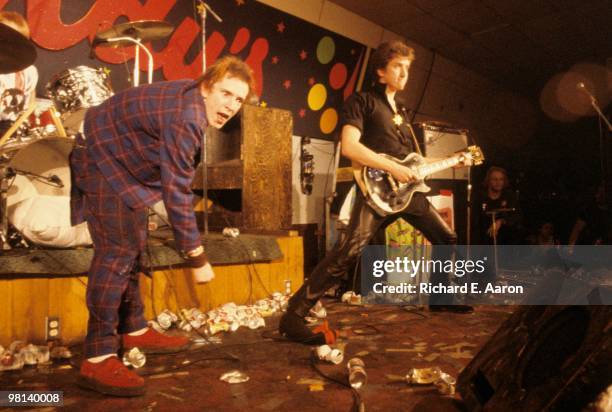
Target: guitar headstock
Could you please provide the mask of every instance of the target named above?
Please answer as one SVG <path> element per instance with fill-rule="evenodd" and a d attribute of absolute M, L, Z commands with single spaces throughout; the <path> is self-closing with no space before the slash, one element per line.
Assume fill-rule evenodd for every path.
<path fill-rule="evenodd" d="M 484 156 L 481 149 L 477 145 L 467 146 L 467 149 L 459 153 L 458 152 L 459 160 L 463 166 L 474 166 L 482 164 L 484 160 Z"/>

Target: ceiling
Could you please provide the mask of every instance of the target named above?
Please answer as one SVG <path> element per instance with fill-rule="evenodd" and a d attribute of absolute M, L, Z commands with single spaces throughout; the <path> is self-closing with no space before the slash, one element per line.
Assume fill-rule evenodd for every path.
<path fill-rule="evenodd" d="M 529 95 L 537 94 L 547 80 L 556 73 L 569 69 L 573 64 L 586 61 L 598 63 L 612 68 L 612 4 L 607 0 L 494 0 L 330 0 L 335 3 L 385 28 L 438 53 L 479 73 L 498 83 Z"/>

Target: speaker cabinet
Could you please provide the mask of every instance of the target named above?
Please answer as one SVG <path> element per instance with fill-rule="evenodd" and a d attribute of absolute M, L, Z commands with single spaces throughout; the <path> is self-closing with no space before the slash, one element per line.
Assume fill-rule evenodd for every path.
<path fill-rule="evenodd" d="M 518 309 L 500 328 L 460 375 L 458 379 L 458 389 L 469 411 L 580 411 L 612 383 L 612 306 L 526 306 Z"/>

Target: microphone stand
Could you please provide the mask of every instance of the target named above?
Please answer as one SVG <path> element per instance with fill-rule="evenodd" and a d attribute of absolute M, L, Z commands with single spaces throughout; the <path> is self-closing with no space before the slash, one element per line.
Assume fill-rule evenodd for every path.
<path fill-rule="evenodd" d="M 0 242 L 1 250 L 10 250 L 11 247 L 8 241 L 8 212 L 7 207 L 8 185 L 9 172 L 7 167 L 0 165 Z"/>
<path fill-rule="evenodd" d="M 595 97 L 589 92 L 586 89 L 582 88 L 581 89 L 589 96 L 591 105 L 597 113 L 598 115 L 608 127 L 608 131 L 612 132 L 612 125 L 605 115 L 602 112 Z"/>
<path fill-rule="evenodd" d="M 141 47 L 145 51 L 148 57 L 148 83 L 151 84 L 153 79 L 153 57 L 147 47 L 142 44 L 140 40 L 130 37 L 127 36 L 123 37 L 115 37 L 106 39 L 106 42 L 110 43 L 120 41 L 129 41 L 136 44 L 135 53 L 134 67 L 133 80 L 133 86 L 135 87 L 139 85 L 139 52 Z"/>
<path fill-rule="evenodd" d="M 202 139 L 201 146 L 202 179 L 203 199 L 203 211 L 204 215 L 203 220 L 204 230 L 204 234 L 208 235 L 209 231 L 208 224 L 208 217 L 209 213 L 208 208 L 208 197 L 207 182 L 208 178 L 207 167 L 207 153 L 206 132 L 205 132 Z M 221 23 L 222 19 L 204 2 L 200 0 L 197 9 L 201 17 L 202 47 L 202 74 L 206 71 L 207 64 L 206 59 L 206 33 L 205 26 L 207 13 L 207 9 L 213 16 L 213 17 Z"/>
<path fill-rule="evenodd" d="M 605 201 L 608 206 L 612 206 L 612 199 L 610 191 L 609 182 L 610 177 L 608 172 L 612 171 L 612 165 L 609 163 L 612 162 L 612 158 L 610 158 L 610 153 L 608 148 L 611 143 L 604 139 L 604 133 L 600 122 L 600 142 L 601 164 L 602 182 L 604 189 L 604 197 Z M 612 126 L 607 117 L 602 112 L 594 95 L 590 93 L 583 83 L 577 83 L 577 89 L 588 95 L 591 105 L 598 115 L 601 120 L 607 125 L 608 132 L 612 132 Z"/>

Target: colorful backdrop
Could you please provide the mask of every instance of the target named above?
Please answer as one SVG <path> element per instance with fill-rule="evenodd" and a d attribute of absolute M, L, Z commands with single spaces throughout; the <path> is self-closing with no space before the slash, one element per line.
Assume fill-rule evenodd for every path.
<path fill-rule="evenodd" d="M 258 90 L 263 104 L 289 110 L 294 114 L 294 134 L 330 139 L 335 134 L 341 102 L 354 91 L 366 48 L 361 44 L 253 0 L 208 0 L 208 4 L 224 21 L 218 22 L 208 13 L 206 21 L 206 57 L 209 65 L 223 54 L 237 55 L 246 60 L 256 73 Z M 149 19 L 164 20 L 174 25 L 175 29 L 169 38 L 149 44 L 155 59 L 155 81 L 197 77 L 202 69 L 202 54 L 201 21 L 195 1 L 159 0 L 0 0 L 0 9 L 17 11 L 25 15 L 31 27 L 32 39 L 38 49 L 37 67 L 40 73 L 38 93 L 42 98 L 45 94 L 45 84 L 55 75 L 66 69 L 80 65 L 109 68 L 114 91 L 129 87 L 134 57 L 133 48 L 98 48 L 91 54 L 90 45 L 96 33 L 123 22 Z M 146 79 L 147 56 L 143 52 L 140 57 L 141 83 Z"/>

